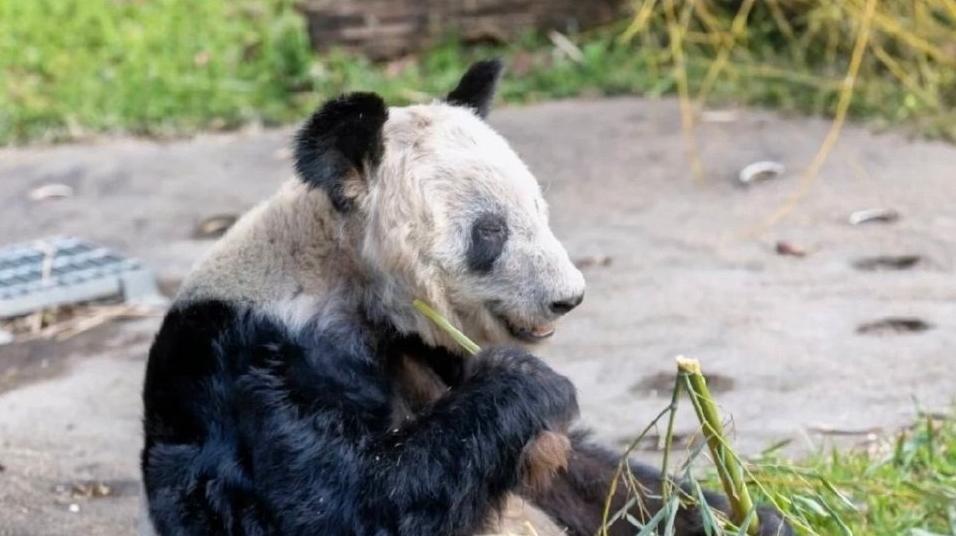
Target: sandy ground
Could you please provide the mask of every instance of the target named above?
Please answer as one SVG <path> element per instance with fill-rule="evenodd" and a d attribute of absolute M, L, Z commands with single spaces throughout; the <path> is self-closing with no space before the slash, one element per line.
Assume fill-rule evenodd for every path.
<path fill-rule="evenodd" d="M 608 443 L 622 444 L 667 404 L 676 354 L 698 356 L 713 379 L 722 407 L 734 417 L 737 444 L 748 453 L 788 437 L 797 451 L 816 448 L 828 431 L 856 439 L 907 424 L 917 406 L 945 410 L 956 392 L 956 283 L 956 147 L 848 128 L 808 197 L 781 224 L 756 235 L 752 231 L 798 189 L 800 170 L 810 161 L 829 124 L 821 120 L 784 118 L 765 112 L 737 111 L 732 122 L 704 122 L 697 133 L 705 176 L 696 181 L 691 174 L 675 102 L 628 99 L 572 101 L 498 110 L 491 121 L 511 140 L 545 185 L 557 233 L 583 265 L 589 286 L 586 302 L 566 320 L 551 344 L 538 350 L 578 384 L 585 418 Z M 60 343 L 46 341 L 0 346 L 0 535 L 113 535 L 133 533 L 138 499 L 139 393 L 146 350 L 158 318 L 112 324 Z M 205 136 L 168 143 L 123 139 L 57 147 L 0 150 L 0 244 L 62 233 L 96 240 L 144 259 L 171 288 L 211 243 L 190 238 L 196 222 L 209 215 L 241 212 L 271 193 L 289 174 L 288 129 Z M 744 189 L 734 182 L 741 166 L 762 159 L 778 160 L 792 170 L 776 180 Z M 854 263 L 879 255 L 919 255 L 918 263 L 906 270 L 866 271 Z M 929 328 L 921 332 L 857 332 L 860 326 L 889 317 L 919 319 Z M 902 214 L 896 223 L 852 226 L 846 222 L 851 211 L 890 206 Z M 70 184 L 76 195 L 59 201 L 30 202 L 29 190 L 49 182 Z M 808 251 L 804 259 L 774 253 L 779 239 Z M 686 409 L 677 428 L 686 435 L 694 424 Z M 105 497 L 96 492 L 96 482 L 110 487 Z"/>

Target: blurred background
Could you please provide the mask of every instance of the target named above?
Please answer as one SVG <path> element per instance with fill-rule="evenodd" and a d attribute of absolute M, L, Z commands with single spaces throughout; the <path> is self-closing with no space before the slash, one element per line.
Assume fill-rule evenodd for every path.
<path fill-rule="evenodd" d="M 670 402 L 676 354 L 699 357 L 739 448 L 766 489 L 811 534 L 956 534 L 956 431 L 952 410 L 956 386 L 956 74 L 956 0 L 0 0 L 0 512 L 0 535 L 134 534 L 139 491 L 140 391 L 145 355 L 168 300 L 193 264 L 233 222 L 291 175 L 288 145 L 294 126 L 322 101 L 347 90 L 376 91 L 394 105 L 429 101 L 449 91 L 472 60 L 497 56 L 508 66 L 490 122 L 510 140 L 544 185 L 556 231 L 589 281 L 588 299 L 540 352 L 579 386 L 584 416 L 604 442 L 622 450 Z M 700 440 L 693 413 L 684 408 L 678 415 L 674 445 L 691 453 Z M 634 444 L 640 458 L 659 460 L 665 431 L 656 427 Z"/>

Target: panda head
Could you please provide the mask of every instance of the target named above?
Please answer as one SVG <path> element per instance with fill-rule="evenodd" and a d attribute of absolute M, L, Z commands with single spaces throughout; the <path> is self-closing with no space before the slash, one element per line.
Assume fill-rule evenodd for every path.
<path fill-rule="evenodd" d="M 356 92 L 325 103 L 305 124 L 297 135 L 295 151 L 296 169 L 301 180 L 325 192 L 363 269 L 360 299 L 368 312 L 405 333 L 416 333 L 429 343 L 457 350 L 455 343 L 412 308 L 412 299 L 422 298 L 481 345 L 519 340 L 530 344 L 551 336 L 556 319 L 582 302 L 585 281 L 549 228 L 548 209 L 537 181 L 507 142 L 485 122 L 502 66 L 495 60 L 473 64 L 447 98 L 429 104 L 387 108 L 380 96 Z"/>

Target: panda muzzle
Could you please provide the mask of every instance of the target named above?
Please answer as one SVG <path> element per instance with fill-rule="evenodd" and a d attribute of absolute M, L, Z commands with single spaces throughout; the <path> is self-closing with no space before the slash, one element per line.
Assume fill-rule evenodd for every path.
<path fill-rule="evenodd" d="M 555 327 L 553 323 L 547 323 L 538 325 L 528 328 L 521 328 L 508 323 L 509 330 L 514 337 L 527 342 L 536 342 L 547 338 L 553 335 L 555 331 Z"/>

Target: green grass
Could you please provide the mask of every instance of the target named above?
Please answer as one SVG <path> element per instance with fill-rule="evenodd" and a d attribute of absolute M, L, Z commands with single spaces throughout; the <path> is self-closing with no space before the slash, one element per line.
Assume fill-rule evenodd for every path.
<path fill-rule="evenodd" d="M 769 455 L 755 462 L 752 470 L 755 479 L 765 487 L 771 497 L 792 517 L 822 535 L 924 536 L 937 535 L 956 536 L 956 420 L 952 417 L 934 419 L 926 417 L 911 429 L 892 439 L 861 448 L 844 451 L 837 450 L 793 464 L 788 463 Z"/>
<path fill-rule="evenodd" d="M 783 458 L 778 453 L 782 443 L 745 462 L 747 486 L 757 503 L 774 504 L 782 512 L 799 534 L 827 536 L 956 536 L 956 413 L 952 415 L 921 416 L 916 425 L 894 436 L 876 440 L 855 448 L 834 449 L 795 461 Z M 685 457 L 686 461 L 676 473 L 691 484 L 692 491 L 702 486 L 720 490 L 720 483 L 714 474 L 707 474 L 700 485 L 694 478 L 691 470 L 703 451 L 703 445 L 698 445 Z M 710 518 L 714 534 L 734 534 L 738 532 L 720 526 L 721 514 L 714 513 Z M 659 533 L 666 533 L 666 512 L 657 519 Z M 698 495 L 694 491 L 679 498 L 686 503 L 696 503 Z M 628 522 L 617 512 L 609 512 L 616 523 Z M 635 531 L 644 528 L 634 519 Z M 658 417 L 658 421 L 669 413 L 666 409 Z M 628 485 L 625 478 L 620 485 Z"/>
<path fill-rule="evenodd" d="M 511 47 L 464 47 L 449 40 L 396 71 L 342 51 L 318 55 L 310 50 L 304 20 L 293 8 L 290 0 L 0 0 L 0 144 L 72 139 L 95 131 L 163 136 L 200 130 L 232 128 L 250 122 L 277 124 L 299 120 L 323 99 L 350 90 L 373 90 L 397 104 L 423 100 L 446 93 L 473 59 L 500 54 L 524 65 L 505 82 L 502 91 L 504 100 L 521 102 L 589 93 L 663 93 L 671 86 L 648 75 L 641 56 L 612 46 L 613 32 L 595 37 L 582 46 L 588 60 L 583 65 L 552 54 L 550 45 L 545 38 L 530 36 Z"/>
<path fill-rule="evenodd" d="M 285 1 L 77 0 L 0 0 L 0 142 L 69 138 L 90 131 L 112 131 L 155 134 L 234 126 L 252 120 L 281 121 L 295 119 L 295 113 L 303 104 L 297 93 L 311 86 L 311 55 L 301 21 Z"/>
<path fill-rule="evenodd" d="M 512 69 L 501 88 L 504 101 L 524 102 L 581 95 L 641 94 L 654 96 L 675 93 L 678 74 L 669 39 L 668 17 L 658 1 L 642 30 L 622 40 L 628 21 L 572 37 L 584 57 L 578 61 L 561 52 L 543 35 L 530 35 L 504 47 L 467 47 L 448 41 L 401 65 L 383 66 L 340 52 L 318 55 L 310 50 L 303 20 L 289 0 L 0 0 L 0 144 L 71 139 L 98 131 L 166 136 L 202 130 L 231 128 L 250 122 L 277 124 L 297 121 L 323 99 L 353 89 L 377 91 L 396 104 L 422 100 L 445 93 L 472 59 L 494 55 L 503 55 Z M 832 114 L 855 30 L 856 1 L 799 0 L 779 18 L 767 7 L 775 2 L 759 1 L 704 100 L 713 105 L 736 102 L 823 115 Z M 893 33 L 882 26 L 874 27 L 873 45 L 866 56 L 849 114 L 881 124 L 904 124 L 918 132 L 956 140 L 956 69 L 944 51 L 956 46 L 955 12 L 903 12 L 903 0 L 888 0 L 880 5 L 903 29 Z M 681 43 L 691 97 L 697 96 L 726 39 L 738 2 L 709 3 L 711 12 L 684 12 L 689 3 L 675 2 L 683 37 Z M 939 33 L 925 36 L 930 43 L 914 50 L 910 38 L 925 27 Z M 952 0 L 916 0 L 916 4 L 946 3 Z M 876 58 L 877 47 L 890 63 Z"/>

